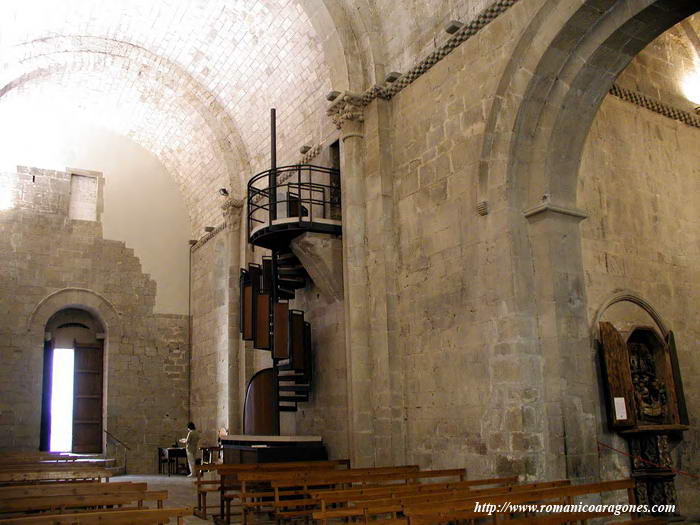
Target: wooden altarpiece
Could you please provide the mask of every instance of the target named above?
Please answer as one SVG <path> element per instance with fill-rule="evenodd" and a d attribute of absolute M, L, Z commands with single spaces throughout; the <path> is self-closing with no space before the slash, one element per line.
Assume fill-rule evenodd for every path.
<path fill-rule="evenodd" d="M 674 481 L 675 473 L 671 465 L 670 447 L 672 443 L 682 439 L 682 432 L 688 429 L 688 417 L 673 333 L 669 331 L 663 338 L 654 327 L 644 326 L 635 327 L 627 332 L 618 331 L 610 322 L 600 322 L 600 348 L 609 428 L 617 432 L 627 440 L 630 452 L 632 476 L 637 482 L 636 491 L 639 504 L 656 505 L 677 505 Z"/>

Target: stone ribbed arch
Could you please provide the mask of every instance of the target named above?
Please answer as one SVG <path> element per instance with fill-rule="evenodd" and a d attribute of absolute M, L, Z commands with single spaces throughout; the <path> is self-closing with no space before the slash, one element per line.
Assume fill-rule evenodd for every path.
<path fill-rule="evenodd" d="M 315 31 L 320 37 L 326 63 L 330 69 L 331 84 L 334 89 L 340 91 L 354 91 L 359 92 L 365 88 L 365 81 L 368 77 L 367 72 L 370 68 L 367 62 L 372 62 L 372 56 L 368 57 L 360 49 L 350 16 L 343 5 L 337 0 L 299 0 L 299 3 L 306 13 Z"/>
<path fill-rule="evenodd" d="M 512 204 L 524 209 L 540 204 L 544 196 L 549 200 L 565 206 L 576 206 L 576 181 L 583 145 L 598 108 L 618 75 L 637 53 L 660 34 L 700 9 L 694 0 L 644 0 L 638 1 L 548 0 L 536 2 L 520 2 L 514 8 L 533 20 L 523 34 L 501 79 L 487 123 L 485 140 L 482 148 L 480 176 L 480 195 L 487 198 L 489 190 L 488 182 L 495 170 L 506 169 L 509 185 L 518 190 L 510 194 Z M 507 165 L 500 163 L 506 157 Z"/>

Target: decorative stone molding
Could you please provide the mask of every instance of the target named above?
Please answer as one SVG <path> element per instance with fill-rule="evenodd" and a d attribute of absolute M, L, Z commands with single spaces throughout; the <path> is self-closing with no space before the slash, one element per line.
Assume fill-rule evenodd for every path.
<path fill-rule="evenodd" d="M 614 83 L 609 92 L 610 94 L 619 98 L 624 101 L 632 103 L 638 106 L 649 110 L 692 127 L 700 128 L 700 118 L 686 111 L 669 105 L 649 97 L 639 92 L 634 91 L 621 87 Z"/>
<path fill-rule="evenodd" d="M 215 237 L 230 225 L 225 221 L 216 227 L 211 231 L 197 241 L 197 243 L 192 246 L 191 251 L 194 253 Z"/>
<path fill-rule="evenodd" d="M 354 121 L 363 122 L 364 118 L 363 113 L 363 108 L 365 105 L 361 97 L 355 94 L 345 92 L 336 98 L 327 111 L 327 115 L 330 116 L 337 128 L 341 129 L 343 125 L 346 121 Z"/>
<path fill-rule="evenodd" d="M 383 86 L 375 85 L 360 95 L 354 95 L 356 100 L 352 103 L 359 107 L 349 111 L 353 113 L 361 113 L 363 107 L 367 106 L 371 101 L 377 98 L 389 100 L 425 73 L 465 41 L 472 37 L 515 4 L 519 0 L 498 0 L 483 10 L 470 22 L 464 25 L 442 46 L 431 53 L 394 82 L 388 83 Z M 340 129 L 344 120 L 353 120 L 350 118 L 343 119 L 335 116 L 341 113 L 335 107 L 344 96 L 339 96 L 329 109 L 328 114 Z"/>
<path fill-rule="evenodd" d="M 591 329 L 594 339 L 600 339 L 599 326 L 605 312 L 612 306 L 617 303 L 624 302 L 629 302 L 636 305 L 646 312 L 654 321 L 664 337 L 668 335 L 669 329 L 667 324 L 657 309 L 640 294 L 634 291 L 628 290 L 619 290 L 607 299 L 598 309 L 593 318 Z"/>
<path fill-rule="evenodd" d="M 319 155 L 322 149 L 322 143 L 315 145 L 301 157 L 298 163 L 301 164 L 307 164 L 312 160 Z"/>
<path fill-rule="evenodd" d="M 51 316 L 63 308 L 75 307 L 87 310 L 97 318 L 108 331 L 113 341 L 119 341 L 121 334 L 121 314 L 112 302 L 103 295 L 90 289 L 74 287 L 67 287 L 51 293 L 40 301 L 34 308 L 27 321 L 26 328 L 27 332 L 31 332 L 44 334 L 44 329 Z"/>

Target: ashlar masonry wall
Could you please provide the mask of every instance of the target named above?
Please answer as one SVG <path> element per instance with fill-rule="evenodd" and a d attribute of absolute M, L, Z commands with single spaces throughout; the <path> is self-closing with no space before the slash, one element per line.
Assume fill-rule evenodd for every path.
<path fill-rule="evenodd" d="M 23 167 L 18 173 L 3 173 L 1 177 L 9 207 L 0 211 L 0 351 L 4 361 L 0 377 L 0 446 L 35 450 L 39 444 L 44 327 L 36 325 L 39 314 L 47 317 L 66 306 L 81 307 L 81 300 L 100 302 L 110 315 L 106 336 L 105 429 L 128 445 L 128 468 L 130 473 L 149 473 L 155 470 L 156 447 L 168 445 L 184 434 L 188 408 L 188 318 L 184 315 L 154 313 L 156 284 L 141 268 L 138 258 L 123 242 L 103 239 L 101 221 L 72 220 L 67 216 L 70 193 L 70 173 Z M 62 296 L 69 304 L 60 303 Z"/>
<path fill-rule="evenodd" d="M 545 478 L 544 442 L 547 422 L 542 419 L 543 380 L 534 327 L 514 304 L 511 221 L 505 186 L 495 181 L 489 199 L 489 215 L 476 214 L 479 162 L 486 119 L 498 81 L 518 35 L 519 16 L 513 8 L 468 40 L 387 103 L 377 100 L 371 104 L 389 104 L 385 138 L 391 143 L 392 197 L 396 253 L 395 257 L 397 345 L 403 377 L 402 407 L 405 420 L 406 462 L 429 467 L 467 466 L 471 477 L 518 474 Z M 365 127 L 383 124 L 374 122 L 374 113 L 365 117 Z"/>

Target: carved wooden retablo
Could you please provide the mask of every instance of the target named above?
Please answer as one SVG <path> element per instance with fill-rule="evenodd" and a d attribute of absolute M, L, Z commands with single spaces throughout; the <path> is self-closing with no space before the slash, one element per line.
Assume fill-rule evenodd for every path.
<path fill-rule="evenodd" d="M 600 322 L 600 340 L 610 428 L 619 432 L 628 441 L 631 457 L 632 476 L 637 480 L 636 494 L 639 504 L 657 505 L 668 504 L 677 505 L 671 456 L 670 452 L 672 443 L 680 441 L 682 431 L 688 429 L 688 419 L 673 335 L 670 331 L 663 339 L 653 327 L 637 327 L 626 333 L 619 332 L 610 322 Z"/>

